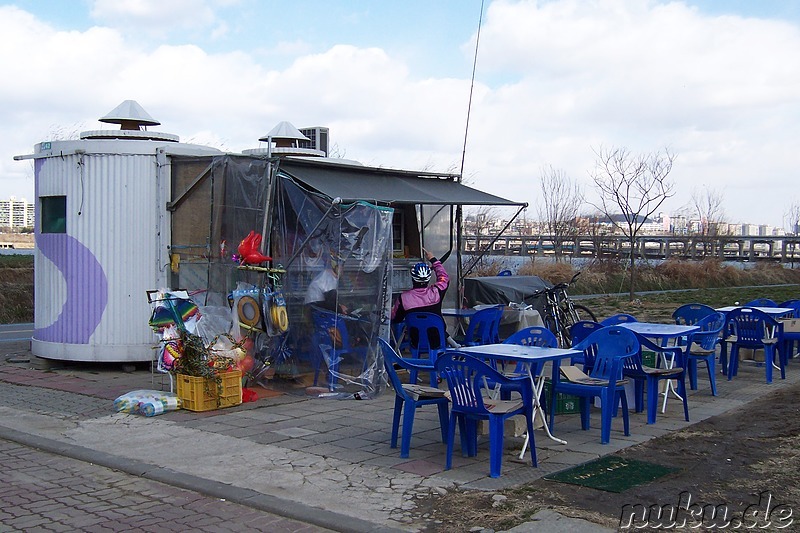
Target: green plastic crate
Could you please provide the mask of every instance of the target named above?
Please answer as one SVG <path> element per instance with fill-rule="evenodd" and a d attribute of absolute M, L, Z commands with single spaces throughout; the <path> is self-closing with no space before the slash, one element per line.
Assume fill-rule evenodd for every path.
<path fill-rule="evenodd" d="M 656 352 L 647 350 L 642 350 L 642 365 L 655 368 L 656 366 Z"/>
<path fill-rule="evenodd" d="M 580 397 L 557 392 L 556 397 L 556 414 L 573 414 L 580 413 Z M 551 391 L 551 383 L 549 379 L 546 379 L 542 393 L 545 401 L 549 404 Z"/>

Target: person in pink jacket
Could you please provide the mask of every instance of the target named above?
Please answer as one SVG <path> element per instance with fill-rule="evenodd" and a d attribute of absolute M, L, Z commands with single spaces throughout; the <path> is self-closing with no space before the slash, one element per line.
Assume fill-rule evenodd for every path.
<path fill-rule="evenodd" d="M 403 321 L 407 313 L 411 311 L 434 313 L 442 317 L 442 302 L 449 285 L 449 276 L 440 261 L 431 253 L 423 248 L 423 252 L 430 263 L 430 267 L 424 262 L 416 263 L 411 270 L 411 275 L 413 288 L 403 292 L 394 304 L 391 313 L 391 323 L 399 323 Z M 450 346 L 459 347 L 448 333 L 447 341 Z M 433 273 L 436 277 L 436 281 L 430 286 L 429 285 Z"/>

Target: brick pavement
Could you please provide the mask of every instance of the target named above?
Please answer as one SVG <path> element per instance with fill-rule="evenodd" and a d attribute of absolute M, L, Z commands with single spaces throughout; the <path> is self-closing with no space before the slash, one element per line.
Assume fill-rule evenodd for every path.
<path fill-rule="evenodd" d="M 75 531 L 94 532 L 117 531 L 170 531 L 237 532 L 268 531 L 278 533 L 315 533 L 329 530 L 221 499 L 85 462 L 45 452 L 5 440 L 0 440 L 0 522 L 2 531 Z"/>

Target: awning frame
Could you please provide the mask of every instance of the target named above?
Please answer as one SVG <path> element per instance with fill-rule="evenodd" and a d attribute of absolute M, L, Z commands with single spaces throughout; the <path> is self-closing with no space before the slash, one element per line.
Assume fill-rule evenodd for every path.
<path fill-rule="evenodd" d="M 438 173 L 370 167 L 343 163 L 335 163 L 317 160 L 293 159 L 280 159 L 275 169 L 275 176 L 283 174 L 293 180 L 300 183 L 337 202 L 369 201 L 379 205 L 396 205 L 405 204 L 450 206 L 483 205 L 517 207 L 517 211 L 491 241 L 486 249 L 476 251 L 477 255 L 465 269 L 458 265 L 457 288 L 459 303 L 463 294 L 463 279 L 469 275 L 480 260 L 520 214 L 528 207 L 527 203 L 510 201 L 466 186 L 460 183 L 460 174 Z M 363 194 L 356 197 L 332 193 L 337 190 L 335 185 L 324 187 L 319 175 L 311 177 L 307 172 L 304 177 L 304 169 L 312 172 L 334 174 L 338 172 L 349 177 L 351 181 L 375 179 L 390 179 L 401 180 L 406 187 L 416 188 L 422 184 L 429 189 L 429 196 L 434 196 L 430 191 L 431 186 L 441 188 L 443 181 L 453 190 L 474 196 L 471 201 L 458 198 L 456 194 L 450 194 L 448 198 L 440 195 L 433 198 L 414 198 L 407 196 L 403 199 L 373 198 L 365 198 Z M 460 230 L 456 236 L 457 256 L 460 264 L 461 256 Z M 451 254 L 452 248 L 441 259 L 446 260 Z M 451 244 L 453 230 L 451 219 Z M 342 185 L 342 191 L 347 189 Z"/>
<path fill-rule="evenodd" d="M 515 202 L 460 184 L 458 174 L 414 171 L 371 167 L 341 163 L 333 163 L 326 161 L 297 159 L 287 160 L 279 160 L 278 170 L 330 198 L 340 198 L 342 202 L 350 202 L 362 200 L 384 205 L 399 204 L 438 205 L 468 205 L 523 206 L 527 207 L 527 203 Z M 375 190 L 382 188 L 387 190 L 381 194 Z M 388 180 L 377 184 L 376 180 Z"/>

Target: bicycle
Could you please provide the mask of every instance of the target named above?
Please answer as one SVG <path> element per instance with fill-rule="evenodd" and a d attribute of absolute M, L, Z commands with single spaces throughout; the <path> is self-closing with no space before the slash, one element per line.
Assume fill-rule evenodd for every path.
<path fill-rule="evenodd" d="M 577 272 L 570 281 L 557 284 L 550 288 L 541 289 L 533 294 L 534 298 L 541 296 L 545 296 L 543 323 L 548 329 L 555 334 L 561 347 L 571 347 L 571 337 L 570 330 L 573 324 L 582 320 L 598 321 L 592 311 L 585 306 L 574 303 L 567 291 L 570 286 L 575 283 L 581 272 Z"/>

